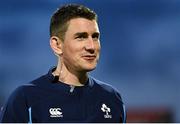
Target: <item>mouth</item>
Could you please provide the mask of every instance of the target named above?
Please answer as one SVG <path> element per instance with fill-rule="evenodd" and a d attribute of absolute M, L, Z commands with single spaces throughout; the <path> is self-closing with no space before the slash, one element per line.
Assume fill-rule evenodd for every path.
<path fill-rule="evenodd" d="M 91 61 L 96 59 L 96 55 L 83 55 L 82 57 L 83 59 Z"/>

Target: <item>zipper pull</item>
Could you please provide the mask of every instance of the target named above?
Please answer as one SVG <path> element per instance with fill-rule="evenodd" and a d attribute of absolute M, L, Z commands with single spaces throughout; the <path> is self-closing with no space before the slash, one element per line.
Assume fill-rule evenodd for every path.
<path fill-rule="evenodd" d="M 71 85 L 70 86 L 70 92 L 71 94 L 74 90 L 75 86 Z"/>

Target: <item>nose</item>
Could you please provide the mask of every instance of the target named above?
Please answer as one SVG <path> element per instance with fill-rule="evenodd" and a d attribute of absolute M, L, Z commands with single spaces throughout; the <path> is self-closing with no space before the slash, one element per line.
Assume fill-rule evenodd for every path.
<path fill-rule="evenodd" d="M 95 49 L 95 45 L 93 40 L 94 39 L 90 37 L 90 39 L 89 37 L 85 46 L 85 49 L 91 53 L 94 53 Z"/>

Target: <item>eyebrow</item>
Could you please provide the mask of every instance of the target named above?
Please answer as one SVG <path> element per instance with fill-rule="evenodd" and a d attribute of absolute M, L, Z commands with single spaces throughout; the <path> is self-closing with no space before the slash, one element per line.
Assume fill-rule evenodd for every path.
<path fill-rule="evenodd" d="M 78 36 L 84 35 L 82 36 L 88 36 L 88 33 L 86 32 L 79 32 L 74 34 L 75 37 Z"/>
<path fill-rule="evenodd" d="M 84 36 L 88 36 L 88 33 L 86 32 L 79 32 L 74 34 L 75 38 L 77 36 L 83 35 Z M 101 34 L 99 32 L 95 32 L 91 35 L 94 36 L 99 36 Z"/>

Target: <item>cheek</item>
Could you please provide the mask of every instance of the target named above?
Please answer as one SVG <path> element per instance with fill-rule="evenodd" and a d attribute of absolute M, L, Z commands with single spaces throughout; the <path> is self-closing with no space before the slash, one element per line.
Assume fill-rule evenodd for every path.
<path fill-rule="evenodd" d="M 70 57 L 74 58 L 74 57 L 78 55 L 79 51 L 81 51 L 80 48 L 80 46 L 73 44 L 74 45 L 69 45 L 64 47 L 64 55 Z"/>
<path fill-rule="evenodd" d="M 101 49 L 101 47 L 100 43 L 97 43 L 96 46 L 96 50 L 99 52 Z"/>

